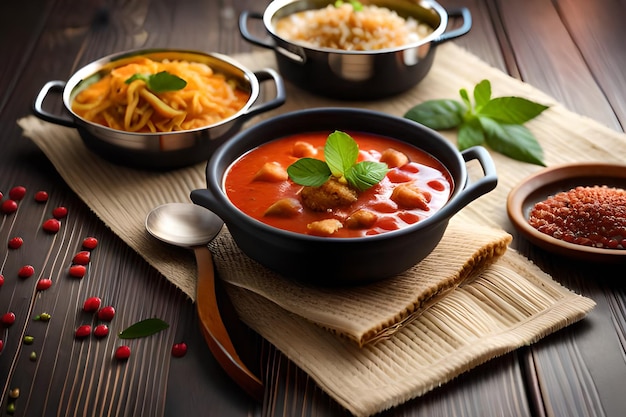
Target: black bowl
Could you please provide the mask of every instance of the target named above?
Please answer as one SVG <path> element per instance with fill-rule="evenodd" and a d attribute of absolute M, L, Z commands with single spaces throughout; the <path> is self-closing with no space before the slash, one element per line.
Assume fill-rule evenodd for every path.
<path fill-rule="evenodd" d="M 324 285 L 338 285 L 357 284 L 376 281 L 401 273 L 421 261 L 436 247 L 445 231 L 450 217 L 472 201 L 495 188 L 497 179 L 492 159 L 484 148 L 476 147 L 460 152 L 439 133 L 410 120 L 368 110 L 344 108 L 319 108 L 291 112 L 264 121 L 236 135 L 213 154 L 206 168 L 207 188 L 192 191 L 191 198 L 194 203 L 206 207 L 223 219 L 236 243 L 243 252 L 263 265 L 285 276 Z M 223 190 L 223 177 L 229 166 L 243 154 L 264 143 L 289 135 L 310 131 L 335 131 L 333 130 L 360 131 L 390 137 L 410 143 L 438 159 L 450 172 L 454 185 L 454 190 L 448 202 L 435 214 L 406 228 L 366 237 L 348 238 L 319 237 L 281 230 L 249 217 L 231 203 Z M 468 185 L 467 161 L 477 159 L 486 173 L 482 178 Z"/>

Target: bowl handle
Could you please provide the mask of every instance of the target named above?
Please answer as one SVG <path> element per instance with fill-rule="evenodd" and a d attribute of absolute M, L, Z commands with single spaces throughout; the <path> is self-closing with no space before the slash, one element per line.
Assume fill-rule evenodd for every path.
<path fill-rule="evenodd" d="M 460 152 L 466 163 L 474 159 L 478 161 L 483 171 L 484 176 L 474 182 L 468 182 L 464 188 L 450 204 L 444 206 L 441 211 L 445 211 L 445 217 L 450 217 L 476 199 L 481 196 L 493 190 L 497 185 L 498 180 L 494 162 L 487 150 L 481 146 L 475 146 Z"/>
<path fill-rule="evenodd" d="M 462 7 L 463 8 L 453 9 L 448 12 L 448 17 L 462 17 L 463 21 L 462 25 L 458 28 L 442 34 L 441 36 L 434 40 L 433 39 L 433 44 L 440 44 L 445 42 L 459 37 L 469 32 L 472 26 L 472 19 L 471 14 L 468 8 Z"/>
<path fill-rule="evenodd" d="M 43 109 L 43 103 L 49 92 L 54 91 L 63 91 L 66 84 L 64 81 L 54 80 L 46 83 L 42 88 L 34 100 L 32 109 L 34 114 L 41 119 L 45 121 L 68 127 L 76 127 L 76 124 L 70 118 L 58 116 Z"/>
<path fill-rule="evenodd" d="M 273 81 L 275 86 L 275 97 L 272 99 L 260 104 L 252 106 L 245 114 L 245 118 L 249 118 L 255 115 L 271 110 L 280 106 L 285 103 L 286 97 L 286 92 L 282 77 L 274 70 L 268 68 L 254 72 L 255 75 L 260 82 L 269 81 Z"/>
<path fill-rule="evenodd" d="M 223 215 L 227 214 L 227 210 L 221 210 L 222 205 L 216 200 L 212 192 L 205 188 L 192 190 L 190 194 L 190 198 L 194 204 L 201 206 L 211 211 L 219 217 L 224 221 Z"/>
<path fill-rule="evenodd" d="M 263 20 L 263 14 L 255 12 L 243 11 L 240 15 L 238 23 L 241 36 L 246 40 L 251 43 L 265 48 L 274 49 L 276 45 L 271 41 L 265 41 L 258 38 L 251 34 L 248 28 L 248 23 L 249 19 Z"/>

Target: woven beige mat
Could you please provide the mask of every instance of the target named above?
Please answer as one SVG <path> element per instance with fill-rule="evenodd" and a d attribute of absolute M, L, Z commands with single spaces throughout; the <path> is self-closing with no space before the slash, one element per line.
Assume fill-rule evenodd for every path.
<path fill-rule="evenodd" d="M 210 246 L 214 253 L 220 277 L 230 282 L 229 291 L 243 320 L 275 345 L 316 380 L 321 387 L 355 415 L 367 416 L 414 398 L 490 358 L 532 342 L 585 316 L 594 305 L 593 301 L 570 292 L 553 281 L 512 249 L 501 255 L 508 242 L 511 225 L 506 217 L 505 202 L 510 188 L 541 167 L 514 161 L 492 152 L 500 182 L 494 191 L 476 200 L 455 216 L 439 247 L 427 261 L 408 272 L 414 275 L 357 289 L 356 303 L 347 309 L 340 302 L 353 293 L 306 287 L 292 282 L 286 282 L 243 256 L 232 242 L 226 229 Z M 31 116 L 18 121 L 26 136 L 40 147 L 70 186 L 112 230 L 192 299 L 195 292 L 195 267 L 191 253 L 155 241 L 144 231 L 144 219 L 150 209 L 166 202 L 189 202 L 189 191 L 205 186 L 204 164 L 165 173 L 139 171 L 113 165 L 88 152 L 74 130 L 45 123 Z M 626 136 L 573 113 L 533 87 L 517 81 L 453 44 L 441 45 L 430 74 L 415 88 L 399 96 L 376 102 L 344 103 L 316 97 L 287 85 L 287 104 L 261 118 L 297 109 L 331 105 L 368 108 L 400 116 L 412 106 L 427 99 L 457 98 L 459 87 L 470 89 L 482 79 L 490 79 L 494 96 L 518 95 L 551 105 L 550 109 L 527 125 L 543 145 L 547 165 L 579 161 L 620 161 L 618 156 L 626 154 Z M 252 70 L 276 66 L 272 53 L 266 51 L 235 57 Z M 460 255 L 438 276 L 421 271 L 442 252 Z M 473 233 L 478 233 L 466 248 L 454 239 L 454 233 Z M 437 293 L 455 289 L 435 303 Z M 380 342 L 359 347 L 360 343 L 383 338 Z M 441 264 L 433 263 L 431 267 L 441 271 Z M 453 142 L 454 132 L 444 133 Z M 458 288 L 469 277 L 474 278 Z M 348 337 L 335 337 L 336 332 Z M 384 338 L 395 331 L 394 337 Z"/>

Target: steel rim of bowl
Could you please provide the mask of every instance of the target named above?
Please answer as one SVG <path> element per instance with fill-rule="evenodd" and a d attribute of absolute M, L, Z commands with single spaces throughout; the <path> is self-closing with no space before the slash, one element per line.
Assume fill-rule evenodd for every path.
<path fill-rule="evenodd" d="M 259 96 L 260 92 L 260 84 L 254 73 L 247 68 L 226 55 L 191 50 L 154 48 L 155 49 L 137 49 L 113 54 L 103 57 L 84 66 L 75 72 L 66 83 L 62 95 L 62 101 L 67 111 L 78 121 L 88 126 L 103 130 L 109 134 L 124 136 L 129 138 L 151 136 L 165 136 L 185 134 L 190 134 L 203 131 L 209 128 L 215 128 L 230 123 L 242 115 L 252 106 Z M 250 90 L 250 97 L 244 106 L 234 114 L 213 124 L 183 131 L 157 132 L 128 132 L 115 129 L 86 120 L 76 114 L 71 107 L 71 103 L 79 85 L 85 80 L 96 75 L 110 65 L 112 70 L 116 66 L 111 64 L 127 58 L 146 55 L 161 54 L 182 54 L 196 56 L 223 62 L 228 66 L 236 69 L 242 73 L 241 80 L 246 82 Z"/>
<path fill-rule="evenodd" d="M 280 12 L 291 5 L 302 3 L 306 5 L 311 4 L 316 7 L 309 7 L 297 8 L 277 17 L 284 17 L 299 11 L 317 9 L 319 4 L 322 7 L 334 3 L 329 0 L 314 1 L 310 0 L 274 0 L 268 5 L 263 14 L 263 22 L 266 29 L 274 38 L 286 44 L 291 44 L 303 49 L 313 51 L 325 53 L 334 53 L 346 55 L 378 55 L 392 53 L 414 48 L 424 45 L 433 41 L 439 37 L 446 29 L 448 21 L 448 15 L 445 9 L 439 4 L 433 1 L 425 3 L 430 7 L 426 8 L 422 3 L 406 4 L 411 7 L 434 10 L 439 18 L 439 24 L 430 35 L 408 44 L 390 48 L 366 51 L 354 51 L 326 48 L 315 47 L 286 39 L 280 36 L 276 33 L 274 21 Z M 368 4 L 375 5 L 393 3 L 388 1 L 372 0 Z"/>

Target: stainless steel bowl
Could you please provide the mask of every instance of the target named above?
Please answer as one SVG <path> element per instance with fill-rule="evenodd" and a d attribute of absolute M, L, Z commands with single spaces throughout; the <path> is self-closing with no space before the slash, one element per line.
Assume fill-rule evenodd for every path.
<path fill-rule="evenodd" d="M 396 12 L 405 18 L 409 16 L 432 27 L 433 31 L 430 35 L 416 42 L 395 48 L 367 51 L 349 51 L 310 47 L 290 41 L 279 36 L 276 31 L 276 23 L 279 19 L 300 11 L 324 8 L 335 0 L 275 0 L 269 4 L 263 13 L 245 11 L 240 15 L 239 27 L 242 37 L 253 44 L 274 50 L 280 74 L 287 80 L 308 91 L 333 98 L 346 100 L 377 99 L 397 94 L 417 85 L 426 75 L 431 68 L 437 46 L 467 33 L 472 27 L 471 14 L 467 8 L 459 8 L 448 12 L 435 1 L 387 0 L 363 0 L 362 3 L 385 7 Z M 257 36 L 250 31 L 252 20 L 261 20 L 270 38 Z M 451 17 L 461 17 L 463 21 L 460 27 L 446 31 Z"/>
<path fill-rule="evenodd" d="M 352 108 L 320 108 L 296 111 L 269 118 L 239 133 L 219 148 L 208 161 L 206 173 L 207 188 L 191 191 L 191 201 L 207 208 L 224 220 L 236 244 L 251 258 L 285 276 L 318 284 L 333 285 L 345 285 L 376 281 L 402 272 L 421 261 L 437 246 L 447 227 L 449 219 L 472 201 L 494 189 L 498 182 L 494 164 L 485 147 L 474 147 L 460 152 L 439 133 L 407 119 L 368 110 Z M 454 190 L 447 203 L 433 215 L 405 228 L 376 235 L 353 238 L 322 237 L 292 232 L 270 226 L 247 215 L 231 202 L 224 189 L 224 177 L 230 165 L 242 155 L 267 142 L 283 137 L 304 132 L 334 130 L 359 131 L 398 139 L 417 147 L 434 157 L 446 167 L 454 183 Z M 466 164 L 470 161 L 479 162 L 485 176 L 469 182 Z"/>
<path fill-rule="evenodd" d="M 113 162 L 136 168 L 161 169 L 178 168 L 207 160 L 216 148 L 240 129 L 243 123 L 252 117 L 280 106 L 285 102 L 285 93 L 282 77 L 270 68 L 253 72 L 229 57 L 215 53 L 208 53 L 184 50 L 150 49 L 130 51 L 111 55 L 90 63 L 73 74 L 67 82 L 57 80 L 46 83 L 39 92 L 33 104 L 33 113 L 43 120 L 64 126 L 76 128 L 87 147 L 101 156 Z M 229 78 L 236 80 L 238 87 L 250 94 L 249 99 L 239 112 L 215 124 L 191 130 L 160 133 L 143 133 L 127 132 L 110 128 L 85 120 L 72 111 L 71 104 L 75 95 L 92 82 L 100 78 L 129 58 L 137 56 L 145 56 L 156 61 L 177 59 L 208 64 L 216 72 L 225 74 Z M 69 115 L 58 115 L 44 109 L 44 101 L 52 91 L 62 91 L 62 102 Z M 265 99 L 261 98 L 261 83 L 273 81 L 275 96 Z"/>

